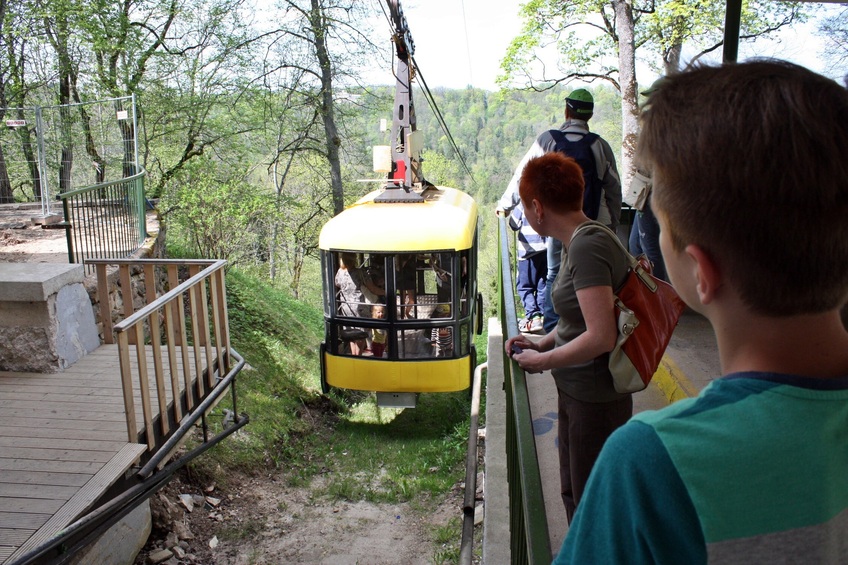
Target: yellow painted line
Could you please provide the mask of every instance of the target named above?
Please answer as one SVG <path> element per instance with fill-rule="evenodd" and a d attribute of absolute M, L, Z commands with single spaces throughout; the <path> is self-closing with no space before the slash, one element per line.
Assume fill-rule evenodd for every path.
<path fill-rule="evenodd" d="M 698 388 L 688 379 L 682 370 L 668 355 L 664 355 L 656 372 L 653 377 L 653 381 L 665 396 L 670 404 L 682 399 L 697 396 L 698 392 Z"/>

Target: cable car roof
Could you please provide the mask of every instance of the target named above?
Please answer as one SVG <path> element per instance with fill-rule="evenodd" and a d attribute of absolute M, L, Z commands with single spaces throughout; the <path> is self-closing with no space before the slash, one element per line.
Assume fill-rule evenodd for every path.
<path fill-rule="evenodd" d="M 375 203 L 372 199 L 383 191 L 377 190 L 368 194 L 326 223 L 320 234 L 319 247 L 324 250 L 336 250 L 382 252 L 400 252 L 468 249 L 472 247 L 477 226 L 477 206 L 475 201 L 465 193 L 454 188 L 439 187 L 422 192 L 426 201 L 419 203 Z"/>

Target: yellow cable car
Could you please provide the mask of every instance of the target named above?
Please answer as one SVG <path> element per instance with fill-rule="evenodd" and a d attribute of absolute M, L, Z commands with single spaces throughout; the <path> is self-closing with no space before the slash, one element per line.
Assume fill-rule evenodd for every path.
<path fill-rule="evenodd" d="M 321 379 L 324 392 L 333 387 L 377 392 L 380 406 L 414 406 L 416 393 L 457 391 L 469 388 L 476 360 L 472 334 L 482 332 L 481 298 L 476 287 L 477 251 L 477 205 L 471 197 L 456 189 L 430 185 L 420 193 L 421 202 L 380 201 L 381 191 L 372 192 L 324 225 L 319 239 L 324 287 L 325 340 L 321 349 Z"/>
<path fill-rule="evenodd" d="M 376 392 L 379 406 L 414 407 L 418 393 L 460 391 L 470 387 L 476 360 L 472 334 L 482 332 L 482 301 L 476 286 L 477 254 L 477 205 L 470 196 L 454 188 L 438 187 L 426 181 L 421 172 L 421 135 L 416 130 L 416 117 L 411 88 L 414 45 L 398 0 L 388 0 L 394 31 L 393 42 L 397 54 L 396 86 L 390 146 L 374 146 L 374 171 L 387 174 L 383 189 L 370 193 L 326 223 L 319 237 L 324 295 L 325 339 L 321 346 L 321 385 L 325 394 L 332 387 Z"/>

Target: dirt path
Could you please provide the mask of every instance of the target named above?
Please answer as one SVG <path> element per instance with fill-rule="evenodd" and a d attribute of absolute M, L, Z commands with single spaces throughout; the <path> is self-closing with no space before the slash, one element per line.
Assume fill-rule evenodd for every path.
<path fill-rule="evenodd" d="M 147 545 L 136 560 L 137 564 L 159 562 L 150 559 L 164 548 L 174 555 L 160 562 L 168 564 L 225 564 L 232 565 L 297 563 L 346 565 L 423 564 L 441 563 L 454 550 L 440 546 L 436 539 L 439 528 L 445 528 L 452 520 L 461 518 L 463 497 L 461 485 L 457 485 L 439 504 L 377 504 L 366 502 L 341 502 L 312 497 L 332 477 L 318 476 L 308 488 L 287 487 L 276 477 L 242 479 L 230 492 L 222 492 L 207 486 L 205 495 L 211 503 L 200 504 L 199 489 L 176 479 L 152 499 L 154 520 L 171 524 L 167 528 L 154 531 Z M 197 502 L 190 513 L 180 502 L 180 494 L 194 494 Z M 435 506 L 435 510 L 421 510 L 428 506 Z"/>

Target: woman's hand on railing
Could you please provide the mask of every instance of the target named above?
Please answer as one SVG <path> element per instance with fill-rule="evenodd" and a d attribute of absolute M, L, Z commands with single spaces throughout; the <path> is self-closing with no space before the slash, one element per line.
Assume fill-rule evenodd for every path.
<path fill-rule="evenodd" d="M 531 341 L 521 334 L 508 340 L 505 344 L 505 350 L 508 356 L 515 360 L 524 371 L 531 373 L 541 373 L 544 369 L 543 363 L 544 359 L 539 350 L 538 344 Z"/>

